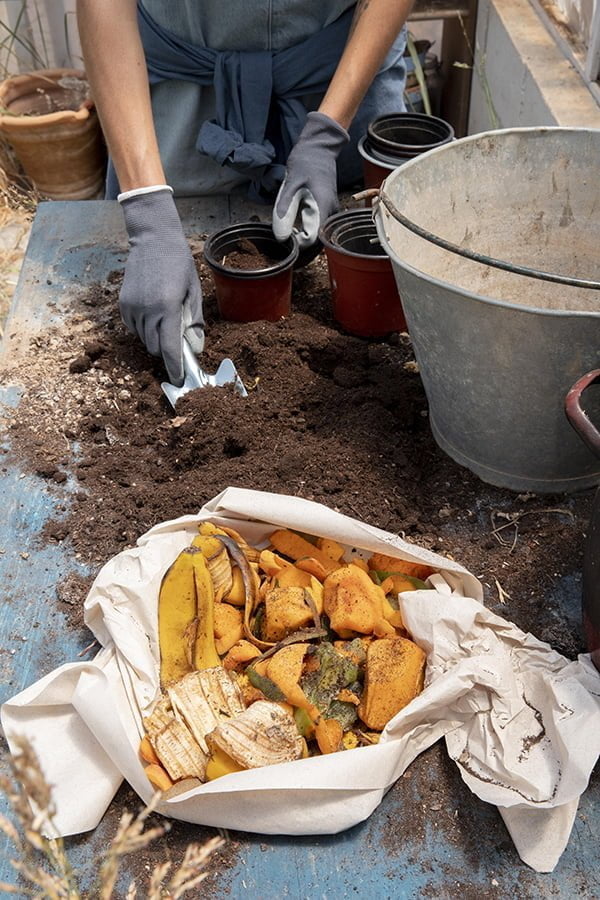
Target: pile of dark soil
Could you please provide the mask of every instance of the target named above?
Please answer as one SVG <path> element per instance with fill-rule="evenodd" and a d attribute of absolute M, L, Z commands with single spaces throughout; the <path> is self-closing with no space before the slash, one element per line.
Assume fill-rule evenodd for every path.
<path fill-rule="evenodd" d="M 241 238 L 237 248 L 226 255 L 223 261 L 224 265 L 232 269 L 251 271 L 265 269 L 270 267 L 279 261 L 272 258 L 262 253 L 256 245 L 250 240 L 246 238 Z"/>
<path fill-rule="evenodd" d="M 331 319 L 329 282 L 323 255 L 295 275 L 292 316 L 275 323 L 261 322 L 239 325 L 218 320 L 211 277 L 198 255 L 208 325 L 204 367 L 214 372 L 223 356 L 232 357 L 249 390 L 247 399 L 228 389 L 207 389 L 185 396 L 174 415 L 161 391 L 162 368 L 122 326 L 116 305 L 121 274 L 82 292 L 66 325 L 33 344 L 28 360 L 19 359 L 17 378 L 26 385 L 26 394 L 10 423 L 11 445 L 19 460 L 51 483 L 68 481 L 73 495 L 64 518 L 49 524 L 40 540 L 71 541 L 74 553 L 94 570 L 157 522 L 195 511 L 230 484 L 310 498 L 460 561 L 484 582 L 488 605 L 570 656 L 582 649 L 577 610 L 566 610 L 562 588 L 566 582 L 577 595 L 584 533 L 589 517 L 592 492 L 569 497 L 518 495 L 488 486 L 440 452 L 430 433 L 426 400 L 408 335 L 395 333 L 385 340 L 369 341 L 342 333 Z M 71 583 L 69 611 L 73 619 L 80 605 L 73 603 Z"/>

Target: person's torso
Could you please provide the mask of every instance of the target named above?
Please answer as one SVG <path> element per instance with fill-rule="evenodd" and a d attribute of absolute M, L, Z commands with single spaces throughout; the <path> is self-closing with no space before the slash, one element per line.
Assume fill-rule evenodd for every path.
<path fill-rule="evenodd" d="M 294 46 L 334 21 L 356 2 L 356 0 L 142 0 L 144 8 L 159 25 L 186 41 L 216 50 L 279 50 Z"/>

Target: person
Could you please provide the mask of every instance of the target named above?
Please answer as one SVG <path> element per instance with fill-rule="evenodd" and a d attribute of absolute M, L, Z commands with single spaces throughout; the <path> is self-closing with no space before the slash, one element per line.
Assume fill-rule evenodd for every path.
<path fill-rule="evenodd" d="M 413 0 L 120 0 L 77 0 L 77 17 L 86 70 L 109 150 L 107 197 L 120 200 L 129 239 L 129 250 L 119 302 L 122 319 L 131 332 L 138 335 L 152 355 L 162 356 L 170 382 L 180 386 L 183 380 L 183 335 L 197 354 L 203 351 L 204 329 L 200 283 L 173 197 L 227 193 L 246 183 L 251 197 L 273 202 L 273 231 L 281 241 L 294 232 L 302 248 L 315 243 L 320 225 L 338 206 L 338 184 L 354 184 L 361 175 L 356 143 L 371 118 L 387 112 L 404 111 L 406 22 Z"/>

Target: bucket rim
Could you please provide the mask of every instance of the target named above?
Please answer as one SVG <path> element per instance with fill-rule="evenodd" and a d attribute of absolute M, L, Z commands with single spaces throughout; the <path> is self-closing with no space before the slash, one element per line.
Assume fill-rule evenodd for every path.
<path fill-rule="evenodd" d="M 462 256 L 479 264 L 502 269 L 518 275 L 552 283 L 557 283 L 585 289 L 600 290 L 600 281 L 595 281 L 545 272 L 528 267 L 506 262 L 459 246 L 437 236 L 413 222 L 398 210 L 386 191 L 387 182 L 398 176 L 398 169 L 389 174 L 380 186 L 378 196 L 373 200 L 374 216 L 376 221 L 381 205 L 385 206 L 389 214 L 404 227 L 411 231 L 422 239 L 434 244 L 451 253 Z M 600 135 L 600 128 L 592 128 L 561 126 L 529 126 L 516 128 L 496 129 L 471 135 L 448 142 L 409 160 L 400 167 L 404 176 L 406 170 L 428 158 L 433 154 L 443 153 L 465 144 L 478 142 L 487 137 L 493 136 L 526 133 L 540 134 L 562 132 Z M 590 314 L 583 310 L 555 311 L 556 312 Z M 436 279 L 431 278 L 435 283 L 444 284 Z M 406 265 L 414 272 L 420 271 Z M 482 297 L 471 293 L 470 296 Z M 518 306 L 518 308 L 535 308 Z M 508 305 L 516 308 L 515 304 Z"/>

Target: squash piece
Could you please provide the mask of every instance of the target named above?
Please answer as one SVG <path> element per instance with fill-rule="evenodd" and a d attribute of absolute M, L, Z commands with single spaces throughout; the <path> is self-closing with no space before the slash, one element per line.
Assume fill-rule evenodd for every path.
<path fill-rule="evenodd" d="M 265 597 L 265 613 L 262 625 L 262 636 L 265 641 L 276 643 L 296 631 L 313 624 L 314 620 L 312 611 L 306 597 L 306 589 L 301 587 L 287 587 L 268 590 Z"/>
<path fill-rule="evenodd" d="M 251 665 L 246 669 L 246 673 L 250 685 L 262 694 L 262 699 L 266 699 L 275 702 L 285 702 L 285 696 L 279 687 L 265 675 L 261 674 Z"/>
<path fill-rule="evenodd" d="M 389 577 L 391 579 L 393 587 L 393 592 L 397 594 L 404 592 L 408 592 L 427 588 L 423 581 L 423 580 L 415 576 L 391 573 Z"/>
<path fill-rule="evenodd" d="M 237 640 L 241 640 L 242 621 L 243 617 L 241 610 L 233 606 L 225 604 L 219 604 L 214 611 L 214 633 L 217 638 L 222 638 L 225 634 L 238 627 L 240 631 L 240 638 Z"/>
<path fill-rule="evenodd" d="M 344 552 L 344 547 L 333 539 L 320 537 L 317 541 L 317 547 L 329 558 L 337 562 L 338 562 L 342 559 Z"/>
<path fill-rule="evenodd" d="M 350 560 L 348 564 L 357 566 L 363 570 L 363 571 L 368 572 L 369 568 L 367 560 L 357 555 L 353 555 Z"/>
<path fill-rule="evenodd" d="M 309 700 L 300 686 L 299 681 L 303 673 L 304 657 L 310 645 L 306 643 L 299 643 L 284 647 L 267 660 L 266 675 L 281 691 L 288 703 L 295 707 L 305 710 L 315 723 L 320 717 L 320 712 Z"/>
<path fill-rule="evenodd" d="M 411 562 L 381 553 L 375 553 L 368 559 L 368 567 L 372 570 L 403 574 L 424 580 L 437 570 L 425 564 Z"/>
<path fill-rule="evenodd" d="M 260 659 L 255 663 L 253 663 L 252 668 L 261 676 L 267 676 L 268 668 L 270 659 L 268 658 L 266 659 Z"/>
<path fill-rule="evenodd" d="M 358 709 L 359 716 L 369 729 L 381 731 L 392 718 L 423 690 L 426 653 L 412 641 L 402 638 L 384 638 L 372 642 L 367 649 L 364 689 Z"/>
<path fill-rule="evenodd" d="M 226 752 L 219 747 L 211 747 L 211 753 L 206 768 L 206 781 L 211 781 L 228 774 L 245 770 L 242 766 L 236 761 L 231 758 Z"/>
<path fill-rule="evenodd" d="M 393 592 L 393 588 L 394 586 L 392 578 L 389 576 L 383 579 L 385 580 L 378 582 L 382 590 L 386 595 Z"/>
<path fill-rule="evenodd" d="M 221 656 L 227 653 L 236 643 L 242 639 L 243 633 L 243 614 L 241 610 L 229 604 L 221 603 L 215 605 L 214 612 L 214 625 L 215 643 L 217 651 Z"/>
<path fill-rule="evenodd" d="M 326 754 L 336 752 L 342 749 L 343 731 L 342 725 L 335 719 L 326 719 L 322 718 L 317 723 L 315 727 L 315 734 L 320 752 Z"/>
<path fill-rule="evenodd" d="M 344 733 L 342 742 L 344 750 L 356 749 L 359 745 L 359 741 L 358 736 L 352 731 Z"/>
<path fill-rule="evenodd" d="M 376 634 L 380 636 L 394 633 L 392 626 L 384 619 L 383 606 L 385 595 L 379 586 L 374 584 L 366 572 L 354 565 L 339 568 L 327 576 L 324 585 L 324 611 L 329 616 L 331 628 L 341 637 L 351 636 L 354 631 L 363 634 Z"/>
<path fill-rule="evenodd" d="M 318 560 L 323 566 L 328 573 L 339 565 L 330 558 L 317 547 L 296 533 L 286 529 L 282 529 L 276 531 L 271 534 L 269 539 L 274 548 L 280 553 L 288 557 L 296 562 L 303 558 L 310 558 Z"/>
<path fill-rule="evenodd" d="M 258 700 L 262 699 L 266 699 L 264 694 L 251 683 L 246 673 L 236 673 L 236 679 L 241 692 L 244 705 L 247 707 Z"/>
<path fill-rule="evenodd" d="M 223 661 L 224 668 L 231 670 L 241 670 L 245 664 L 259 656 L 260 652 L 256 646 L 246 640 L 242 639 L 235 643 L 229 650 Z"/>
<path fill-rule="evenodd" d="M 394 609 L 386 596 L 383 603 L 383 613 L 386 620 L 393 628 L 398 629 L 406 633 L 401 613 L 399 609 Z"/>
<path fill-rule="evenodd" d="M 242 572 L 238 566 L 232 566 L 232 584 L 230 590 L 224 594 L 223 599 L 226 602 L 239 607 L 243 607 L 245 603 L 245 587 Z"/>
<path fill-rule="evenodd" d="M 318 614 L 320 615 L 323 611 L 323 587 L 320 581 L 308 572 L 301 569 L 297 566 L 293 565 L 288 565 L 274 577 L 274 587 L 300 587 L 310 591 L 313 600 Z"/>
<path fill-rule="evenodd" d="M 325 581 L 328 571 L 323 565 L 321 561 L 312 557 L 306 557 L 297 560 L 296 564 L 297 568 L 310 574 L 321 583 Z"/>
<path fill-rule="evenodd" d="M 150 741 L 149 737 L 146 734 L 142 739 L 139 746 L 139 756 L 147 763 L 156 765 L 160 765 L 160 761 Z"/>
<path fill-rule="evenodd" d="M 165 769 L 159 764 L 153 763 L 145 767 L 144 771 L 148 779 L 155 788 L 160 791 L 165 791 L 174 786 L 174 782 L 169 776 Z"/>
<path fill-rule="evenodd" d="M 292 567 L 291 563 L 269 550 L 262 550 L 258 561 L 259 567 L 267 576 L 277 576 L 283 569 Z"/>

